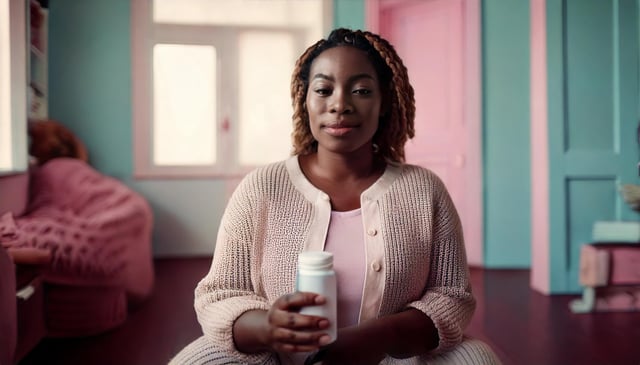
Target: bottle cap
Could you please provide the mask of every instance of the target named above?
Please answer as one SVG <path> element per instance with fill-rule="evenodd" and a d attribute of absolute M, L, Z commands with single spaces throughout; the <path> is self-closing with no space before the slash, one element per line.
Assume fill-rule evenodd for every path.
<path fill-rule="evenodd" d="M 300 269 L 313 270 L 328 270 L 332 269 L 333 265 L 333 254 L 329 252 L 321 251 L 304 251 L 299 254 L 298 263 Z"/>

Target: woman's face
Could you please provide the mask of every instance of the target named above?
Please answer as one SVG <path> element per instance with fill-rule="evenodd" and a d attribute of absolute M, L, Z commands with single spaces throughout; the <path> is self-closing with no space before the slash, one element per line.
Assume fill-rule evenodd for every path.
<path fill-rule="evenodd" d="M 338 46 L 324 51 L 316 57 L 310 68 L 309 83 L 306 99 L 306 106 L 309 118 L 311 132 L 318 143 L 318 150 L 325 150 L 336 153 L 349 153 L 361 150 L 372 151 L 371 141 L 378 127 L 382 98 L 378 77 L 373 66 L 366 56 L 364 51 L 348 46 Z"/>

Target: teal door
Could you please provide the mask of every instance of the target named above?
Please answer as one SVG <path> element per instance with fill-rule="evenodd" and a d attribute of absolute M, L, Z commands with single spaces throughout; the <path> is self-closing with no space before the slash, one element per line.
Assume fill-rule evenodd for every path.
<path fill-rule="evenodd" d="M 630 210 L 622 200 L 618 190 L 619 184 L 638 183 L 638 147 L 636 129 L 639 119 L 638 0 L 547 0 L 548 127 L 549 139 L 549 276 L 551 293 L 578 293 L 581 289 L 578 279 L 580 247 L 591 240 L 593 222 L 600 220 L 640 220 L 640 215 Z"/>

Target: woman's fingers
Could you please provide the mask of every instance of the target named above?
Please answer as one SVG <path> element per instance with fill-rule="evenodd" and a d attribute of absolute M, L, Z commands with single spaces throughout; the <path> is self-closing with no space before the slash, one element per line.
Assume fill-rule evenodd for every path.
<path fill-rule="evenodd" d="M 315 316 L 305 315 L 298 313 L 301 308 L 314 305 L 320 305 L 326 302 L 326 299 L 318 294 L 306 292 L 295 292 L 281 297 L 276 300 L 267 314 L 267 318 L 270 329 L 269 337 L 271 345 L 276 351 L 291 352 L 303 352 L 314 351 L 327 342 L 328 336 L 324 331 L 329 327 L 329 322 L 326 318 Z"/>
<path fill-rule="evenodd" d="M 303 315 L 293 312 L 288 312 L 277 310 L 270 314 L 268 318 L 269 324 L 274 330 L 279 329 L 297 332 L 304 331 L 308 333 L 321 332 L 329 327 L 329 321 L 322 317 Z M 279 336 L 279 338 L 284 338 L 283 336 Z"/>
<path fill-rule="evenodd" d="M 286 329 L 284 328 L 279 328 L 274 332 L 273 337 L 276 345 L 280 351 L 292 352 L 309 351 L 315 351 L 321 344 L 320 338 L 324 335 L 322 333 L 314 332 L 304 332 Z"/>
<path fill-rule="evenodd" d="M 316 343 L 319 336 L 320 335 L 309 332 L 304 332 L 286 329 L 287 328 L 278 328 L 274 333 L 273 338 L 279 341 L 291 344 L 305 344 Z"/>
<path fill-rule="evenodd" d="M 291 311 L 295 310 L 295 311 L 299 310 L 303 307 L 324 304 L 327 300 L 322 296 L 314 293 L 306 292 L 296 292 L 294 293 L 287 294 L 277 299 L 273 306 L 278 307 L 276 308 L 283 310 Z"/>
<path fill-rule="evenodd" d="M 275 302 L 272 309 L 269 314 L 269 321 L 271 325 L 278 327 L 283 327 L 291 329 L 296 329 L 319 330 L 328 328 L 329 324 L 328 320 L 322 317 L 303 315 L 298 313 L 299 309 L 305 306 L 314 305 L 318 305 L 324 303 L 325 299 L 317 294 L 304 292 L 298 292 L 290 294 L 284 295 Z"/>
<path fill-rule="evenodd" d="M 330 326 L 328 320 L 322 317 L 303 315 L 293 312 L 278 311 L 269 318 L 271 324 L 280 327 L 297 330 L 321 330 L 326 329 Z"/>

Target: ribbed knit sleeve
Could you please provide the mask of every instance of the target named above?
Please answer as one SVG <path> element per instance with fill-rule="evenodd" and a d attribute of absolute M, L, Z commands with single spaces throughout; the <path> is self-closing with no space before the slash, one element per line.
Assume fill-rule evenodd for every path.
<path fill-rule="evenodd" d="M 440 340 L 439 344 L 434 353 L 446 351 L 459 344 L 463 338 L 463 332 L 471 320 L 475 307 L 475 300 L 472 294 L 461 223 L 458 214 L 450 197 L 442 181 L 434 174 L 430 173 L 428 194 L 431 201 L 431 218 L 429 273 L 426 288 L 420 300 L 412 302 L 409 306 L 420 310 L 430 317 L 437 328 Z"/>
<path fill-rule="evenodd" d="M 257 213 L 257 194 L 255 190 L 256 174 L 249 174 L 240 184 L 230 199 L 220 224 L 211 270 L 198 284 L 195 291 L 195 309 L 204 334 L 212 343 L 213 347 L 233 355 L 240 363 L 255 364 L 262 363 L 268 359 L 270 353 L 247 354 L 237 351 L 234 344 L 232 329 L 234 321 L 246 311 L 257 309 L 269 310 L 268 300 L 258 294 L 252 283 L 252 270 L 256 270 L 252 252 L 254 248 L 255 222 L 260 217 Z"/>

